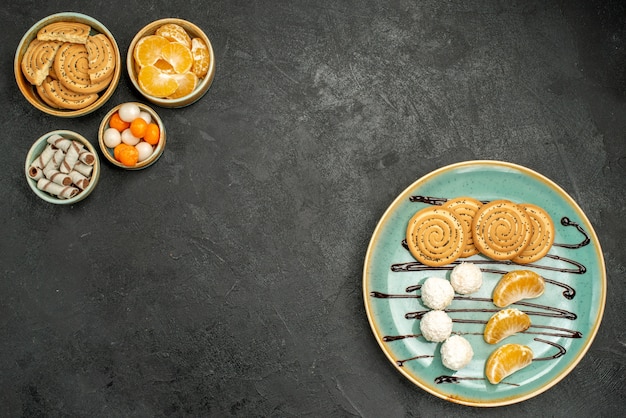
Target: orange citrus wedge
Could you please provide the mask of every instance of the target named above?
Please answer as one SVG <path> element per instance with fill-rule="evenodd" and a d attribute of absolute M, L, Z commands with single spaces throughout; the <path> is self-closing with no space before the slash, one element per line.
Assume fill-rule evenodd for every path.
<path fill-rule="evenodd" d="M 210 56 L 208 47 L 204 41 L 200 38 L 193 38 L 191 41 L 191 49 L 193 60 L 192 70 L 198 78 L 203 78 L 208 72 L 210 61 Z"/>
<path fill-rule="evenodd" d="M 543 294 L 545 287 L 545 280 L 538 274 L 529 270 L 515 270 L 504 274 L 495 287 L 492 294 L 494 304 L 499 307 L 505 307 L 520 300 L 528 298 L 536 298 Z"/>
<path fill-rule="evenodd" d="M 156 97 L 166 97 L 172 95 L 178 88 L 178 84 L 175 78 L 170 75 L 163 72 L 153 65 L 146 65 L 148 66 L 142 67 L 138 75 L 138 82 L 141 89 L 147 94 Z"/>
<path fill-rule="evenodd" d="M 527 346 L 519 344 L 505 344 L 494 351 L 489 357 L 486 362 L 485 370 L 485 374 L 490 383 L 497 384 L 505 378 L 527 366 L 532 362 L 533 354 L 532 349 Z"/>
<path fill-rule="evenodd" d="M 174 23 L 170 23 L 160 26 L 154 33 L 161 36 L 165 38 L 171 42 L 177 42 L 183 45 L 189 49 L 191 49 L 191 38 L 182 26 Z"/>
<path fill-rule="evenodd" d="M 530 327 L 531 323 L 530 317 L 526 313 L 514 308 L 508 308 L 500 311 L 494 314 L 488 321 L 485 327 L 483 335 L 485 341 L 490 344 L 495 344 L 508 337 L 518 332 L 525 331 Z"/>
<path fill-rule="evenodd" d="M 171 42 L 164 46 L 161 52 L 163 60 L 167 61 L 172 67 L 175 73 L 182 74 L 191 70 L 193 62 L 193 57 L 190 49 L 183 45 L 176 42 Z"/>
<path fill-rule="evenodd" d="M 178 87 L 176 91 L 169 96 L 168 95 L 168 99 L 176 99 L 187 95 L 194 91 L 198 83 L 198 79 L 196 75 L 192 72 L 187 72 L 183 74 L 173 74 L 172 77 L 178 82 Z"/>
<path fill-rule="evenodd" d="M 136 63 L 140 67 L 150 65 L 154 65 L 162 56 L 162 50 L 171 43 L 164 37 L 156 35 L 150 35 L 142 38 L 138 41 L 134 49 L 133 54 Z"/>

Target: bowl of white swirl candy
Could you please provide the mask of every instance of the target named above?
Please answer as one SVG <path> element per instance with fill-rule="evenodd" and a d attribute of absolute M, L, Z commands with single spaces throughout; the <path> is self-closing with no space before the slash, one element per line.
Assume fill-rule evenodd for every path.
<path fill-rule="evenodd" d="M 37 196 L 46 201 L 53 204 L 70 205 L 82 200 L 92 193 L 98 182 L 100 173 L 100 162 L 96 150 L 88 140 L 76 132 L 65 130 L 56 130 L 43 135 L 33 144 L 27 155 L 25 163 L 25 175 L 29 186 Z"/>

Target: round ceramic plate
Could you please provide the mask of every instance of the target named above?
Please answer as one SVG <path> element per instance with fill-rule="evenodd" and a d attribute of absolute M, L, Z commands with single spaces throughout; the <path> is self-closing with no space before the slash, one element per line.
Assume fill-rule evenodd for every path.
<path fill-rule="evenodd" d="M 365 257 L 363 283 L 365 307 L 374 335 L 383 351 L 395 368 L 416 385 L 441 398 L 464 405 L 490 407 L 516 403 L 538 395 L 561 381 L 581 360 L 589 348 L 598 330 L 604 310 L 606 294 L 606 274 L 602 252 L 596 235 L 588 219 L 576 202 L 560 187 L 545 177 L 525 167 L 499 161 L 470 161 L 444 167 L 428 174 L 415 182 L 400 194 L 382 216 L 374 232 Z M 437 205 L 457 196 L 470 196 L 482 201 L 505 199 L 518 203 L 531 203 L 541 206 L 549 213 L 555 226 L 555 242 L 548 255 L 533 264 L 522 266 L 491 260 L 479 254 L 439 268 L 428 267 L 416 261 L 408 251 L 404 241 L 408 221 L 415 212 L 429 205 Z M 430 276 L 449 278 L 451 269 L 462 261 L 476 263 L 483 271 L 483 284 L 480 290 L 470 295 L 458 295 L 446 309 L 453 322 L 453 334 L 463 335 L 471 344 L 475 355 L 469 365 L 457 372 L 443 367 L 439 352 L 441 343 L 428 342 L 420 334 L 420 317 L 429 310 L 421 303 L 419 285 Z M 513 335 L 492 346 L 483 340 L 484 323 L 499 309 L 492 303 L 491 294 L 500 277 L 509 270 L 531 269 L 547 279 L 544 295 L 511 306 L 530 314 L 532 325 L 527 331 Z M 489 383 L 484 374 L 486 358 L 498 347 L 507 343 L 517 343 L 529 346 L 533 351 L 533 360 L 530 365 L 512 374 L 496 385 Z"/>

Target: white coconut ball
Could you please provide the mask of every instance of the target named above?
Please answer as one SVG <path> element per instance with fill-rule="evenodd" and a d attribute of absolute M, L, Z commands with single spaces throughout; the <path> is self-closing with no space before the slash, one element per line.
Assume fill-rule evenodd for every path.
<path fill-rule="evenodd" d="M 460 294 L 469 294 L 478 291 L 482 285 L 482 272 L 476 264 L 463 262 L 454 267 L 450 276 L 450 281 L 451 285 L 456 292 Z"/>
<path fill-rule="evenodd" d="M 440 349 L 441 357 L 443 365 L 449 369 L 454 370 L 459 370 L 468 365 L 471 361 L 474 353 L 471 345 L 468 340 L 458 335 L 452 335 L 442 345 Z"/>
<path fill-rule="evenodd" d="M 423 316 L 420 322 L 420 330 L 425 339 L 432 342 L 444 342 L 451 334 L 453 325 L 452 320 L 447 313 L 441 310 L 431 310 Z"/>
<path fill-rule="evenodd" d="M 421 291 L 421 298 L 424 305 L 435 310 L 443 310 L 451 303 L 454 297 L 454 289 L 448 280 L 437 277 L 430 277 L 422 284 Z"/>

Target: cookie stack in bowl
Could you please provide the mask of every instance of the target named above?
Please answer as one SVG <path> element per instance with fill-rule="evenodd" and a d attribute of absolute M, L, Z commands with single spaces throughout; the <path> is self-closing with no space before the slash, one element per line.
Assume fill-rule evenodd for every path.
<path fill-rule="evenodd" d="M 83 109 L 95 103 L 103 90 L 107 89 L 114 79 L 117 63 L 116 48 L 112 40 L 104 33 L 93 33 L 92 27 L 85 23 L 69 21 L 57 21 L 47 24 L 38 31 L 35 39 L 30 42 L 21 60 L 21 69 L 24 76 L 35 88 L 41 100 L 49 106 L 57 109 L 78 110 Z"/>

